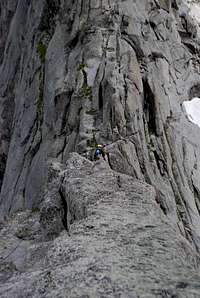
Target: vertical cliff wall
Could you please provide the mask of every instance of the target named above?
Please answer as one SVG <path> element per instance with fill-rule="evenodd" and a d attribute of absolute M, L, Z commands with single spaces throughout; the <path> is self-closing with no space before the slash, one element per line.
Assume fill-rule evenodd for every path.
<path fill-rule="evenodd" d="M 182 1 L 164 1 L 99 0 L 49 1 L 20 0 L 9 9 L 9 1 L 2 1 L 1 12 L 5 17 L 1 19 L 8 24 L 9 32 L 5 30 L 1 36 L 0 98 L 1 168 L 0 178 L 3 182 L 0 202 L 1 214 L 6 215 L 18 210 L 37 207 L 42 202 L 44 186 L 46 179 L 46 165 L 49 158 L 65 163 L 71 151 L 76 151 L 83 154 L 91 151 L 95 142 L 106 143 L 109 154 L 109 164 L 114 170 L 131 175 L 154 186 L 157 192 L 157 200 L 162 210 L 180 230 L 180 232 L 198 248 L 200 247 L 200 219 L 199 215 L 200 205 L 200 141 L 199 136 L 200 128 L 189 122 L 182 111 L 182 102 L 200 96 L 199 49 L 200 36 L 198 25 L 189 15 Z"/>
<path fill-rule="evenodd" d="M 0 155 L 0 186 L 1 188 L 4 173 L 6 165 L 6 162 L 10 140 L 12 127 L 12 120 L 14 109 L 14 96 L 13 92 L 14 86 L 11 77 L 8 78 L 6 83 L 3 82 L 3 77 L 1 74 L 1 86 L 2 90 L 1 99 L 1 105 L 0 109 L 1 111 L 1 124 Z M 0 6 L 0 63 L 2 64 L 4 56 L 4 51 L 6 51 L 6 47 L 5 47 L 11 25 L 11 22 L 17 6 L 17 1 L 1 1 Z M 15 72 L 11 75 L 15 77 Z M 6 96 L 6 101 L 5 99 Z"/>

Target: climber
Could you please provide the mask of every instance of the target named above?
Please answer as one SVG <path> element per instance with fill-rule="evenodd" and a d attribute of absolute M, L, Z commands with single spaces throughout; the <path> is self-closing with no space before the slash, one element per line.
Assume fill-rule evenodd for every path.
<path fill-rule="evenodd" d="M 105 149 L 105 145 L 97 145 L 94 153 L 94 160 L 99 160 L 102 156 L 105 161 L 106 161 L 106 155 L 107 153 Z"/>

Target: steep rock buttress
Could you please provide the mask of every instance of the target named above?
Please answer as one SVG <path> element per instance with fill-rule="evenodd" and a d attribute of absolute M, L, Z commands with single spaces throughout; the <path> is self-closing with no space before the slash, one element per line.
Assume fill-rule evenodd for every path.
<path fill-rule="evenodd" d="M 108 164 L 103 160 L 94 163 L 76 153 L 72 153 L 65 166 L 57 162 L 48 162 L 48 181 L 45 193 L 45 198 L 40 211 L 28 212 L 19 212 L 0 225 L 0 297 L 14 298 L 29 297 L 71 297 L 92 297 L 106 297 L 110 298 L 125 297 L 156 298 L 164 297 L 199 298 L 200 281 L 195 269 L 196 263 L 196 253 L 167 217 L 163 213 L 157 201 L 155 188 L 130 176 L 111 170 Z"/>

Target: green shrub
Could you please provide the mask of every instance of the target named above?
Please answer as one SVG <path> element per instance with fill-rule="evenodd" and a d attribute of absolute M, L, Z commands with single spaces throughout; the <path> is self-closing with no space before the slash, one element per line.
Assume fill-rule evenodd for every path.
<path fill-rule="evenodd" d="M 41 63 L 43 64 L 45 63 L 46 49 L 47 51 L 46 46 L 46 45 L 41 42 L 43 41 L 40 41 L 37 46 L 37 50 L 39 54 Z"/>
<path fill-rule="evenodd" d="M 82 95 L 85 97 L 90 97 L 92 94 L 92 87 L 85 84 L 84 83 L 81 89 Z"/>
<path fill-rule="evenodd" d="M 43 112 L 43 95 L 40 91 L 39 97 L 37 101 L 37 111 L 40 116 Z"/>
<path fill-rule="evenodd" d="M 87 65 L 83 63 L 79 64 L 79 65 L 77 69 L 79 71 L 85 70 L 84 69 L 86 66 L 87 68 Z"/>

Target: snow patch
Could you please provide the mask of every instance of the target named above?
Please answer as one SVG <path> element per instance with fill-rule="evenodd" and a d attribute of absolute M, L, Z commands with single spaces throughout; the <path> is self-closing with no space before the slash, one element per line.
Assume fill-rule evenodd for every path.
<path fill-rule="evenodd" d="M 190 101 L 184 101 L 182 107 L 183 105 L 183 110 L 185 114 L 189 121 L 199 126 L 200 128 L 200 98 L 195 97 Z"/>

